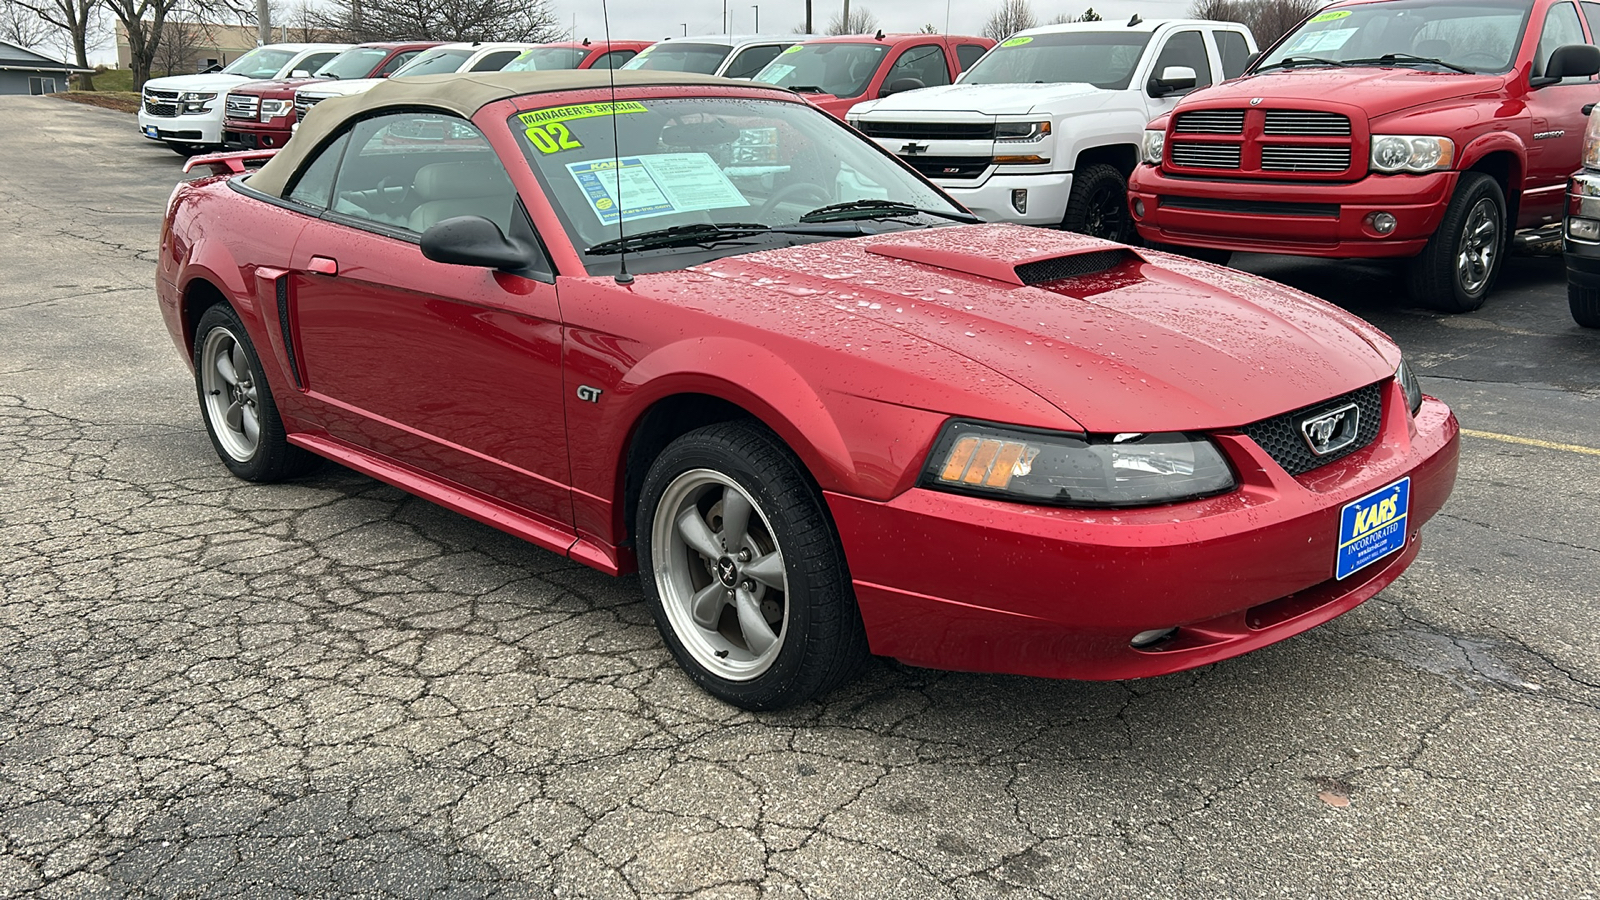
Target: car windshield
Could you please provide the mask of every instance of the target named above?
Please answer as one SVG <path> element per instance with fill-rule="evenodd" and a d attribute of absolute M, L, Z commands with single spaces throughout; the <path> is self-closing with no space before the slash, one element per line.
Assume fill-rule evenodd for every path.
<path fill-rule="evenodd" d="M 266 79 L 274 77 L 292 59 L 298 55 L 298 51 L 264 48 L 258 48 L 245 54 L 224 68 L 223 73 L 243 76 L 253 79 Z"/>
<path fill-rule="evenodd" d="M 1110 90 L 1126 90 L 1151 35 L 1142 31 L 1092 32 L 1070 31 L 1064 32 L 1017 36 L 1002 42 L 959 78 L 962 84 L 1083 83 Z"/>
<path fill-rule="evenodd" d="M 827 114 L 797 102 L 725 98 L 619 100 L 614 122 L 622 153 L 616 154 L 609 103 L 544 108 L 514 115 L 509 121 L 529 162 L 591 274 L 617 273 L 616 239 L 646 240 L 668 229 L 694 232 L 741 231 L 738 237 L 628 252 L 630 272 L 668 271 L 730 255 L 806 241 L 948 224 L 968 216 L 935 189 Z"/>
<path fill-rule="evenodd" d="M 586 49 L 543 47 L 529 50 L 518 56 L 501 70 L 509 72 L 523 71 L 568 70 L 577 69 L 589 53 Z"/>
<path fill-rule="evenodd" d="M 621 67 L 627 70 L 642 70 L 673 71 L 706 74 L 714 74 L 733 48 L 719 44 L 696 44 L 662 43 L 645 49 Z"/>
<path fill-rule="evenodd" d="M 439 74 L 448 74 L 456 72 L 471 55 L 472 50 L 464 49 L 437 49 L 428 51 L 420 55 L 396 71 L 394 76 L 409 76 Z"/>
<path fill-rule="evenodd" d="M 1313 16 L 1264 55 L 1254 71 L 1326 62 L 1415 66 L 1432 69 L 1465 69 L 1473 72 L 1504 73 L 1512 67 L 1531 8 L 1530 4 L 1497 0 L 1397 0 L 1325 11 Z"/>
<path fill-rule="evenodd" d="M 356 47 L 343 52 L 336 56 L 315 73 L 316 78 L 359 79 L 367 77 L 389 55 L 389 51 L 381 48 L 364 48 Z"/>
<path fill-rule="evenodd" d="M 840 43 L 826 42 L 791 46 L 753 77 L 756 81 L 804 91 L 810 90 L 843 98 L 854 97 L 863 93 L 889 48 L 886 44 L 874 42 L 852 42 Z"/>

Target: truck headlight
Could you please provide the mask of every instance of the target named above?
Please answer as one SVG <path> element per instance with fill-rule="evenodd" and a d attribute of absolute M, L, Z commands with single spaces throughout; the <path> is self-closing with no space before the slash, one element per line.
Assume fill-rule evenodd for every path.
<path fill-rule="evenodd" d="M 1152 165 L 1159 166 L 1163 160 L 1165 135 L 1165 130 L 1148 129 L 1143 132 L 1142 149 L 1142 158 L 1145 163 Z"/>
<path fill-rule="evenodd" d="M 1588 120 L 1583 141 L 1581 163 L 1585 168 L 1600 169 L 1600 118 L 1591 114 Z"/>
<path fill-rule="evenodd" d="M 208 111 L 210 102 L 218 96 L 215 92 L 185 92 L 180 94 L 179 99 L 182 114 L 196 114 Z"/>
<path fill-rule="evenodd" d="M 1446 137 L 1428 136 L 1375 135 L 1371 139 L 1370 165 L 1373 170 L 1383 173 L 1395 173 L 1403 171 L 1420 173 L 1450 168 L 1454 158 L 1454 142 Z"/>
<path fill-rule="evenodd" d="M 1036 142 L 1050 135 L 1053 127 L 1049 121 L 1037 121 L 1035 122 L 1021 122 L 999 123 L 995 126 L 995 140 L 1000 141 L 1023 142 Z"/>
<path fill-rule="evenodd" d="M 969 420 L 952 420 L 942 429 L 920 479 L 922 487 L 1033 504 L 1084 507 L 1119 507 L 1157 505 L 1225 493 L 1237 484 L 1232 470 L 1216 446 L 1208 438 L 1180 433 L 1081 435 L 1019 428 Z"/>
<path fill-rule="evenodd" d="M 1400 385 L 1405 395 L 1409 411 L 1414 415 L 1419 411 L 1424 397 L 1418 379 L 1403 359 L 1395 372 L 1395 379 Z"/>
<path fill-rule="evenodd" d="M 278 99 L 263 99 L 260 106 L 259 121 L 265 123 L 273 119 L 288 114 L 293 108 L 293 101 Z"/>

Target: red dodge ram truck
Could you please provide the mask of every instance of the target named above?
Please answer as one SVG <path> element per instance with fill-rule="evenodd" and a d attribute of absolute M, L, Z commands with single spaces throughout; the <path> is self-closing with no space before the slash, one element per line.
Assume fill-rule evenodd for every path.
<path fill-rule="evenodd" d="M 1261 56 L 1241 78 L 1186 97 L 1170 114 L 1152 122 L 1144 138 L 1143 161 L 1130 180 L 1129 202 L 1142 237 L 1207 259 L 1245 250 L 1333 258 L 1409 258 L 1409 285 L 1414 299 L 1448 312 L 1478 309 L 1491 289 L 1514 230 L 1559 227 L 1567 176 L 1579 167 L 1585 105 L 1600 99 L 1600 55 L 1586 16 L 1600 28 L 1600 3 L 1559 0 L 1375 0 L 1335 4 L 1311 16 Z"/>

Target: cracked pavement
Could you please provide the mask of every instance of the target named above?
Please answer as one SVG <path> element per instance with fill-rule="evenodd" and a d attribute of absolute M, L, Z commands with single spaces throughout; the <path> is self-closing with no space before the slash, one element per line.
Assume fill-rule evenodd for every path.
<path fill-rule="evenodd" d="M 0 897 L 586 897 L 811 898 L 1524 896 L 1583 898 L 1600 892 L 1600 467 L 1595 457 L 1466 437 L 1457 495 L 1426 531 L 1421 559 L 1389 591 L 1325 627 L 1239 659 L 1159 680 L 1094 684 L 933 672 L 876 660 L 858 683 L 797 711 L 754 715 L 719 705 L 682 676 L 660 644 L 633 578 L 612 579 L 332 464 L 294 484 L 256 487 L 230 478 L 205 440 L 189 376 L 158 318 L 152 284 L 160 215 L 182 160 L 135 134 L 132 116 L 45 99 L 0 96 L 0 342 Z M 1453 320 L 1394 305 L 1392 268 L 1246 256 L 1243 267 L 1313 289 L 1373 320 L 1401 340 L 1429 390 L 1455 404 L 1466 427 L 1600 448 L 1600 335 L 1583 333 L 1566 316 L 1559 258 L 1515 258 L 1486 310 Z"/>

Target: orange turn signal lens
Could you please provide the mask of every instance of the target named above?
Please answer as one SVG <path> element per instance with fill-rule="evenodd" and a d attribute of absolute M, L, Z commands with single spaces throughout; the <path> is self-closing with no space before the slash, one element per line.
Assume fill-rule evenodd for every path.
<path fill-rule="evenodd" d="M 993 162 L 998 165 L 1017 165 L 1048 164 L 1050 159 L 1037 155 L 1003 155 L 993 157 Z"/>
<path fill-rule="evenodd" d="M 1013 477 L 1028 475 L 1039 450 L 1022 442 L 967 436 L 958 440 L 952 448 L 939 475 L 940 481 L 999 489 L 1006 488 Z"/>

